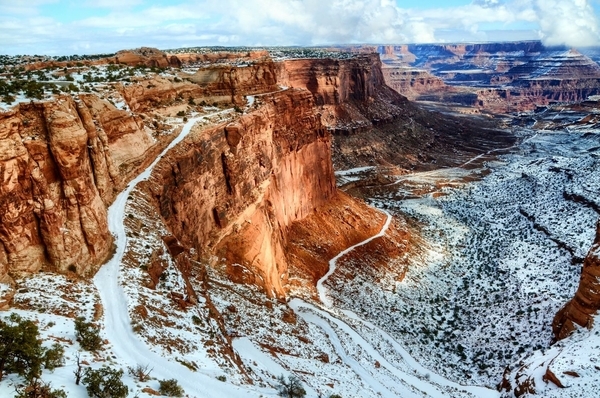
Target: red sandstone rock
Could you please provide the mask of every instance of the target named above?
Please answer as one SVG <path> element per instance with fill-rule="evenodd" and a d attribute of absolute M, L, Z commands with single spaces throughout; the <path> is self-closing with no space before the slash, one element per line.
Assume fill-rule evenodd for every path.
<path fill-rule="evenodd" d="M 560 340 L 571 334 L 577 325 L 584 327 L 591 327 L 594 320 L 594 316 L 600 308 L 600 290 L 597 288 L 600 283 L 600 221 L 596 228 L 596 235 L 593 246 L 588 253 L 584 262 L 579 285 L 574 297 L 556 314 L 552 325 L 555 340 Z"/>
<path fill-rule="evenodd" d="M 77 98 L 62 96 L 52 101 L 19 105 L 7 112 L 0 113 L 0 167 L 2 171 L 0 183 L 0 280 L 10 282 L 8 275 L 34 273 L 44 267 L 61 272 L 76 271 L 79 275 L 93 272 L 108 256 L 112 248 L 112 239 L 107 226 L 107 208 L 128 178 L 125 168 L 134 174 L 136 168 L 133 164 L 142 164 L 147 151 L 158 144 L 137 118 L 92 95 L 82 95 Z"/>
<path fill-rule="evenodd" d="M 281 296 L 286 279 L 287 264 L 283 250 L 284 231 L 294 221 L 305 217 L 316 207 L 330 199 L 336 190 L 331 161 L 330 138 L 314 111 L 312 97 L 308 91 L 290 90 L 262 99 L 264 106 L 231 124 L 195 134 L 168 156 L 169 161 L 160 163 L 147 187 L 152 190 L 162 214 L 173 233 L 186 247 L 193 247 L 206 258 L 216 254 L 219 262 L 224 259 L 232 279 L 261 286 L 270 294 Z"/>

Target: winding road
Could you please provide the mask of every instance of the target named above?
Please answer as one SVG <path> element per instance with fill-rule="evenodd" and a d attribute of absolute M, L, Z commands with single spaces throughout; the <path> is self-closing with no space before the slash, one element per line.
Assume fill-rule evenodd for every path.
<path fill-rule="evenodd" d="M 388 334 L 371 323 L 363 320 L 356 314 L 350 311 L 336 311 L 332 309 L 333 302 L 328 296 L 325 283 L 336 270 L 338 260 L 349 252 L 378 238 L 384 236 L 392 220 L 391 214 L 385 212 L 387 218 L 381 230 L 375 235 L 341 252 L 329 261 L 329 271 L 317 282 L 317 290 L 325 310 L 297 298 L 292 299 L 288 305 L 307 322 L 317 325 L 328 335 L 331 343 L 339 356 L 370 389 L 382 397 L 450 397 L 448 389 L 471 394 L 477 397 L 497 397 L 499 393 L 480 387 L 466 387 L 450 381 L 423 368 Z M 145 170 L 129 183 L 125 190 L 118 195 L 108 212 L 109 229 L 115 238 L 116 252 L 112 259 L 99 270 L 94 279 L 104 310 L 104 337 L 110 341 L 112 351 L 119 361 L 133 366 L 137 364 L 153 368 L 152 376 L 158 379 L 177 379 L 188 396 L 201 398 L 219 396 L 235 398 L 239 397 L 276 396 L 275 390 L 253 386 L 237 386 L 217 380 L 214 375 L 194 372 L 179 363 L 171 361 L 152 351 L 132 330 L 128 311 L 127 298 L 119 282 L 119 273 L 127 242 L 124 224 L 125 208 L 128 197 L 138 183 L 149 178 L 153 169 L 162 156 L 184 139 L 197 121 L 228 111 L 222 111 L 213 114 L 192 118 L 185 124 L 181 132 Z M 390 362 L 372 345 L 355 331 L 342 317 L 350 318 L 377 332 L 381 337 L 389 342 L 411 371 L 406 372 Z M 365 366 L 363 361 L 347 353 L 342 342 L 345 338 L 359 346 L 388 373 L 384 374 L 374 366 Z"/>
<path fill-rule="evenodd" d="M 274 391 L 248 387 L 239 387 L 229 383 L 224 383 L 218 380 L 214 376 L 192 371 L 179 363 L 170 361 L 154 352 L 133 332 L 128 311 L 127 298 L 119 282 L 119 274 L 123 256 L 127 245 L 127 239 L 124 226 L 125 206 L 130 193 L 138 183 L 149 178 L 154 167 L 167 152 L 182 141 L 189 133 L 196 122 L 203 119 L 231 111 L 227 110 L 192 118 L 183 126 L 182 131 L 145 170 L 129 183 L 125 190 L 119 194 L 113 204 L 109 207 L 108 216 L 109 229 L 114 236 L 116 245 L 116 251 L 112 259 L 103 266 L 94 277 L 94 283 L 99 293 L 104 311 L 104 337 L 110 341 L 112 351 L 119 361 L 135 366 L 137 364 L 153 368 L 152 377 L 159 379 L 177 379 L 188 396 L 197 398 L 218 396 L 227 397 L 255 397 L 261 394 L 268 396 L 276 396 Z"/>
<path fill-rule="evenodd" d="M 421 365 L 393 338 L 389 334 L 372 323 L 364 320 L 355 313 L 349 310 L 337 311 L 333 308 L 332 300 L 328 297 L 325 283 L 336 270 L 338 260 L 346 254 L 357 248 L 385 235 L 392 221 L 392 215 L 386 211 L 382 210 L 387 216 L 385 223 L 377 234 L 341 252 L 329 261 L 329 271 L 317 282 L 317 291 L 325 310 L 298 298 L 292 299 L 289 303 L 290 307 L 304 320 L 321 328 L 328 336 L 336 352 L 351 369 L 377 394 L 383 397 L 437 397 L 441 398 L 453 396 L 471 396 L 485 398 L 500 397 L 498 392 L 484 387 L 474 386 L 464 386 L 433 373 Z M 370 343 L 360 335 L 346 322 L 342 319 L 342 315 L 362 324 L 388 342 L 400 357 L 410 372 L 406 372 L 390 362 Z M 379 366 L 366 366 L 361 363 L 358 358 L 353 358 L 342 345 L 340 331 L 351 340 L 351 343 L 360 346 Z M 389 374 L 385 375 L 378 368 L 384 368 Z"/>

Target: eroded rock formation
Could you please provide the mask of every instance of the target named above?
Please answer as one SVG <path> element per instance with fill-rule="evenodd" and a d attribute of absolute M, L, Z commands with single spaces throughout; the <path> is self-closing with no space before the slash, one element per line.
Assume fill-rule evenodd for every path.
<path fill-rule="evenodd" d="M 82 95 L 77 98 L 62 96 L 52 101 L 19 105 L 7 112 L 0 113 L 0 164 L 2 179 L 0 183 L 0 276 L 28 274 L 43 269 L 87 274 L 104 262 L 112 249 L 112 238 L 107 229 L 107 207 L 121 189 L 129 173 L 135 172 L 136 166 L 143 164 L 146 151 L 157 144 L 151 133 L 130 113 L 118 110 L 111 104 L 93 95 Z"/>
<path fill-rule="evenodd" d="M 385 65 L 389 70 L 386 76 L 386 82 L 400 93 L 412 99 L 456 103 L 497 113 L 531 110 L 538 106 L 559 102 L 580 102 L 600 92 L 600 67 L 590 58 L 574 50 L 547 49 L 538 42 L 529 42 L 440 45 L 382 46 L 377 49 Z M 422 74 L 424 70 L 437 78 L 428 78 Z"/>
<path fill-rule="evenodd" d="M 594 317 L 600 308 L 600 222 L 598 222 L 596 228 L 596 234 L 593 246 L 588 253 L 584 261 L 578 288 L 573 299 L 566 303 L 564 307 L 556 314 L 552 326 L 555 340 L 560 340 L 570 335 L 575 329 L 577 325 L 584 327 L 590 327 L 594 321 Z"/>
<path fill-rule="evenodd" d="M 442 79 L 431 74 L 425 70 L 414 69 L 405 67 L 384 66 L 382 69 L 386 84 L 390 87 L 411 100 L 419 99 L 422 96 L 433 93 L 438 96 L 444 92 L 451 91 L 450 87 L 446 85 Z"/>
<path fill-rule="evenodd" d="M 331 159 L 331 138 L 315 113 L 311 94 L 304 90 L 287 90 L 262 99 L 264 105 L 258 110 L 228 125 L 200 132 L 168 155 L 169 159 L 158 166 L 148 187 L 156 198 L 161 214 L 173 232 L 185 246 L 196 248 L 202 258 L 212 262 L 224 260 L 229 274 L 236 281 L 256 284 L 263 287 L 269 294 L 282 296 L 287 278 L 287 264 L 283 248 L 286 230 L 294 221 L 304 218 L 320 205 L 331 199 L 336 192 Z"/>

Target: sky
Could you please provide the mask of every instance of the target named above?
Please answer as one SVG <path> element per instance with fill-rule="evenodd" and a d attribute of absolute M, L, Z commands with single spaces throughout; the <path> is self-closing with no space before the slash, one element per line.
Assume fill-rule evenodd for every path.
<path fill-rule="evenodd" d="M 297 45 L 312 46 L 336 44 L 388 44 L 474 42 L 528 40 L 541 40 L 548 46 L 564 45 L 578 48 L 600 44 L 600 28 L 599 24 L 600 0 L 318 0 L 154 0 L 0 0 L 0 54 L 28 54 L 61 55 L 111 53 L 119 50 L 146 46 L 164 49 L 199 46 L 286 46 Z"/>

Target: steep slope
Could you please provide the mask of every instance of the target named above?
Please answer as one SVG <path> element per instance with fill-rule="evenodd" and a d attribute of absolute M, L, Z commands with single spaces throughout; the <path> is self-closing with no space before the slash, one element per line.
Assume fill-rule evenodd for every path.
<path fill-rule="evenodd" d="M 573 299 L 568 302 L 555 316 L 552 326 L 555 340 L 560 340 L 565 338 L 571 334 L 578 326 L 590 328 L 594 322 L 594 317 L 600 308 L 600 291 L 596 288 L 600 283 L 600 260 L 599 256 L 600 242 L 600 222 L 596 227 L 596 233 L 594 244 L 585 258 L 581 274 L 579 285 Z"/>
<path fill-rule="evenodd" d="M 169 162 L 160 163 L 153 178 L 154 184 L 149 185 L 161 214 L 174 235 L 187 247 L 194 247 L 199 256 L 198 260 L 213 262 L 210 258 L 214 255 L 226 261 L 228 274 L 235 280 L 259 285 L 269 294 L 282 296 L 287 278 L 287 263 L 283 247 L 286 241 L 286 234 L 293 222 L 303 219 L 336 195 L 335 181 L 331 159 L 331 137 L 323 127 L 313 109 L 312 95 L 306 90 L 288 90 L 261 98 L 262 105 L 259 110 L 244 116 L 234 122 L 192 137 L 174 153 Z"/>
<path fill-rule="evenodd" d="M 494 148 L 509 146 L 515 141 L 510 133 L 498 129 L 495 121 L 486 118 L 456 117 L 425 109 L 409 101 L 386 84 L 379 57 L 375 54 L 357 56 L 347 60 L 286 60 L 280 81 L 286 86 L 306 88 L 311 92 L 320 111 L 322 122 L 333 134 L 333 156 L 335 168 L 340 169 L 371 165 L 397 166 L 404 169 L 422 168 L 427 169 L 459 164 L 476 155 Z"/>

